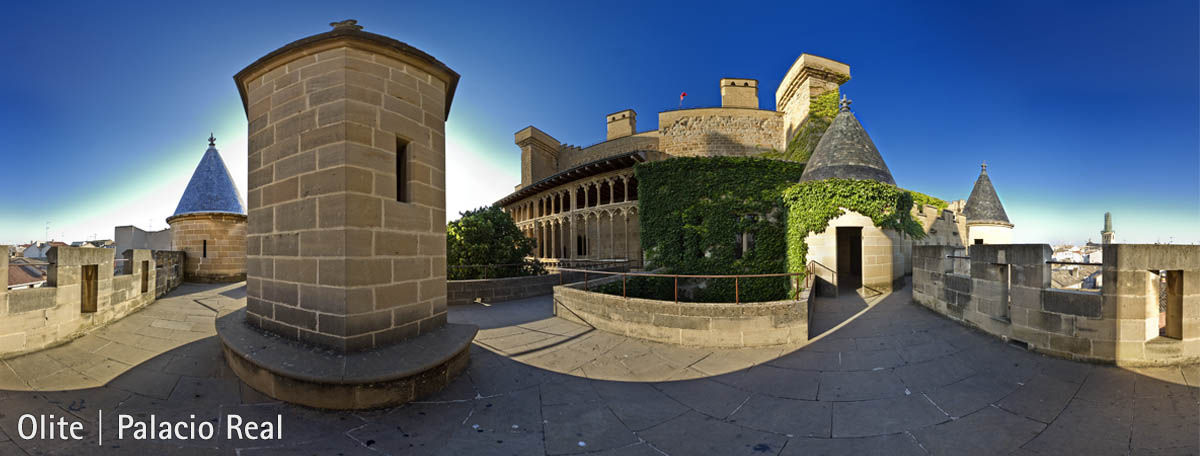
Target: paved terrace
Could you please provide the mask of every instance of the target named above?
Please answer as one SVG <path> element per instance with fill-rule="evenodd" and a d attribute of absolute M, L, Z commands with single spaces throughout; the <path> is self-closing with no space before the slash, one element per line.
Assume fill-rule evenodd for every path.
<path fill-rule="evenodd" d="M 97 451 L 95 434 L 83 442 L 21 440 L 15 428 L 19 413 L 66 415 L 93 423 L 98 409 L 105 410 L 105 453 L 159 454 L 165 451 L 202 454 L 602 454 L 606 455 L 779 454 L 1197 454 L 1200 435 L 1197 398 L 1200 367 L 1125 369 L 1048 358 L 1001 343 L 913 305 L 907 288 L 881 299 L 820 299 L 813 314 L 812 334 L 821 336 L 808 346 L 742 350 L 704 350 L 675 347 L 616 336 L 553 318 L 549 296 L 488 306 L 452 307 L 450 320 L 481 325 L 468 372 L 435 397 L 393 409 L 359 412 L 324 412 L 275 402 L 241 384 L 223 362 L 213 328 L 215 315 L 244 305 L 244 288 L 186 284 L 144 310 L 69 344 L 0 363 L 0 454 L 84 453 Z M 116 440 L 110 418 L 118 412 L 169 419 L 217 420 L 230 412 L 261 421 L 284 415 L 284 441 L 243 441 L 138 442 Z"/>

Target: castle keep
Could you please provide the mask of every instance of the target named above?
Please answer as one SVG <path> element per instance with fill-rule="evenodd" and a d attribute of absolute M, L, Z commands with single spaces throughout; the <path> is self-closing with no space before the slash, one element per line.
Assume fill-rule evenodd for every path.
<path fill-rule="evenodd" d="M 528 236 L 537 240 L 536 256 L 552 262 L 562 259 L 641 259 L 637 199 L 637 182 L 633 174 L 633 165 L 642 162 L 689 156 L 757 156 L 769 151 L 783 151 L 803 119 L 807 118 L 813 98 L 832 90 L 851 78 L 848 65 L 818 56 L 802 53 L 785 75 L 775 95 L 775 110 L 759 109 L 758 80 L 725 77 L 719 81 L 722 102 L 720 107 L 680 109 L 658 113 L 658 130 L 637 132 L 636 111 L 629 109 L 606 115 L 607 134 L 605 141 L 588 147 L 579 147 L 563 143 L 533 126 L 517 131 L 514 139 L 521 152 L 522 180 L 513 193 L 497 201 Z"/>

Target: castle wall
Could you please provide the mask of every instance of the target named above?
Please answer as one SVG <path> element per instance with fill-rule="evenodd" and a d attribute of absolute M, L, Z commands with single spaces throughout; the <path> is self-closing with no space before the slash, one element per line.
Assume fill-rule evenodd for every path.
<path fill-rule="evenodd" d="M 755 156 L 772 149 L 781 151 L 786 148 L 783 132 L 783 113 L 772 111 L 742 108 L 701 108 L 670 111 L 659 113 L 659 146 L 661 151 L 673 156 Z"/>
<path fill-rule="evenodd" d="M 1022 342 L 1037 351 L 1074 359 L 1112 362 L 1123 365 L 1176 364 L 1193 362 L 1200 357 L 1200 247 L 1183 245 L 1144 245 L 1112 244 L 1103 246 L 1103 289 L 1099 292 L 1053 289 L 1050 281 L 1052 249 L 1046 244 L 969 245 L 969 269 L 956 271 L 955 259 L 946 257 L 959 250 L 951 246 L 914 246 L 913 295 L 914 301 L 944 315 L 997 336 Z M 1160 313 L 1159 270 L 1168 270 L 1167 311 Z M 1166 335 L 1160 335 L 1159 318 L 1168 318 Z"/>
<path fill-rule="evenodd" d="M 776 110 L 783 113 L 783 136 L 788 139 L 793 137 L 797 128 L 808 115 L 812 99 L 831 90 L 837 90 L 839 86 L 850 79 L 849 66 L 840 62 L 808 54 L 802 54 L 793 64 L 783 78 L 776 92 Z"/>
<path fill-rule="evenodd" d="M 557 259 L 620 259 L 641 260 L 640 227 L 638 218 L 637 182 L 634 178 L 632 168 L 625 168 L 577 180 L 531 196 L 505 207 L 505 211 L 511 215 L 519 228 L 536 242 L 533 255 L 544 260 Z M 602 198 L 602 190 L 609 198 Z"/>
<path fill-rule="evenodd" d="M 48 253 L 49 269 L 45 287 L 8 291 L 6 286 L 8 261 L 7 255 L 0 258 L 0 273 L 4 273 L 0 285 L 0 358 L 39 350 L 73 339 L 121 318 L 155 301 L 158 277 L 155 271 L 155 261 L 149 250 L 132 250 L 129 258 L 130 274 L 114 274 L 114 249 L 55 247 Z M 83 272 L 84 266 L 94 266 L 96 272 L 94 310 L 84 306 Z"/>
<path fill-rule="evenodd" d="M 635 151 L 650 150 L 659 150 L 659 131 L 651 131 L 607 141 L 583 148 L 569 145 L 565 145 L 558 151 L 558 168 L 556 172 L 564 171 L 594 161 L 613 156 Z"/>
<path fill-rule="evenodd" d="M 247 216 L 238 214 L 214 213 L 195 213 L 171 217 L 168 222 L 171 226 L 171 240 L 172 250 L 185 252 L 184 272 L 185 280 L 196 282 L 238 282 L 246 279 L 246 246 Z"/>

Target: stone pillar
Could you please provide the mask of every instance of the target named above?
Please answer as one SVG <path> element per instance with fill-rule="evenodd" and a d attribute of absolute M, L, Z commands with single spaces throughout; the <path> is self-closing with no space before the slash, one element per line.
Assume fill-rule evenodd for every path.
<path fill-rule="evenodd" d="M 571 259 L 576 259 L 578 255 L 577 245 L 578 241 L 577 226 L 577 218 L 573 211 L 569 216 L 569 228 L 570 238 L 568 242 L 568 253 L 567 257 Z"/>
<path fill-rule="evenodd" d="M 345 409 L 378 407 L 406 402 L 440 389 L 466 367 L 475 326 L 446 324 L 445 149 L 444 123 L 460 76 L 434 57 L 395 39 L 362 31 L 353 21 L 334 22 L 332 31 L 301 39 L 265 55 L 234 76 L 249 120 L 249 179 L 247 307 L 217 322 L 229 365 L 249 385 L 271 397 L 314 407 Z M 300 342 L 285 344 L 265 333 Z"/>
<path fill-rule="evenodd" d="M 9 282 L 8 275 L 9 262 L 8 245 L 0 245 L 0 254 L 2 254 L 2 258 L 0 258 L 0 315 L 8 315 L 8 286 Z"/>

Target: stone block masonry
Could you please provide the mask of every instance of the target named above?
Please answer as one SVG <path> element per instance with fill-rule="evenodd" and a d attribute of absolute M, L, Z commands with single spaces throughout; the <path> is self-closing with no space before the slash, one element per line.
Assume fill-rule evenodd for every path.
<path fill-rule="evenodd" d="M 410 401 L 441 389 L 466 367 L 476 326 L 446 323 L 445 139 L 444 125 L 459 75 L 431 56 L 395 39 L 365 32 L 353 20 L 332 23 L 334 30 L 295 41 L 257 60 L 234 76 L 246 109 L 249 136 L 248 165 L 247 301 L 245 311 L 223 317 L 216 324 L 228 364 L 243 381 L 264 394 L 285 401 L 323 408 L 352 409 L 381 407 Z"/>
<path fill-rule="evenodd" d="M 997 336 L 1027 344 L 1031 349 L 1063 357 L 1128 365 L 1184 364 L 1200 359 L 1200 247 L 1181 245 L 1144 245 L 1104 244 L 1102 272 L 1105 281 L 1100 292 L 1054 289 L 1050 285 L 1050 246 L 1042 244 L 969 245 L 970 267 L 966 275 L 954 273 L 953 258 L 958 246 L 913 246 L 913 300 L 929 308 Z M 1167 306 L 1167 312 L 1159 312 L 1163 295 Z M 1161 318 L 1166 318 L 1164 332 L 1159 330 Z"/>
<path fill-rule="evenodd" d="M 114 249 L 93 248 L 53 247 L 48 255 L 47 283 L 45 287 L 7 291 L 8 256 L 0 257 L 0 312 L 0 359 L 39 350 L 71 340 L 126 316 L 155 301 L 158 276 L 155 272 L 156 261 L 149 250 L 130 250 L 128 274 L 114 275 Z"/>
<path fill-rule="evenodd" d="M 193 282 L 240 282 L 246 279 L 246 234 L 247 224 L 245 215 L 228 213 L 191 213 L 171 217 L 167 220 L 171 224 L 172 249 L 186 253 L 183 265 L 184 279 Z"/>
<path fill-rule="evenodd" d="M 331 40 L 266 57 L 236 76 L 245 98 L 249 127 L 248 319 L 253 325 L 299 340 L 339 350 L 362 350 L 415 337 L 445 323 L 445 117 L 457 76 L 435 60 L 414 57 L 373 41 L 347 38 Z"/>

